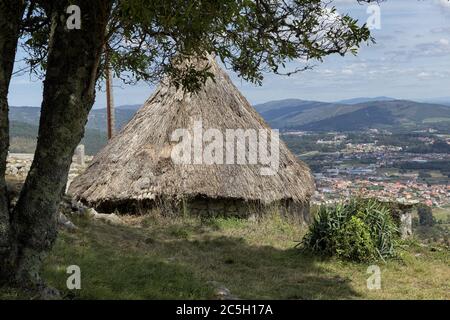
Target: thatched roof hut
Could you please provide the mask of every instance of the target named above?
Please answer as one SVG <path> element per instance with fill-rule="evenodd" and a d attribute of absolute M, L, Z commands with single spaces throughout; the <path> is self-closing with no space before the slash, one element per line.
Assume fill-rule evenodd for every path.
<path fill-rule="evenodd" d="M 282 204 L 288 211 L 301 216 L 307 215 L 309 200 L 315 188 L 313 178 L 308 167 L 296 158 L 281 141 L 279 145 L 279 163 L 274 173 L 267 175 L 261 173 L 268 166 L 260 163 L 228 164 L 195 162 L 191 164 L 174 161 L 173 150 L 177 142 L 173 141 L 173 133 L 178 129 L 183 128 L 193 134 L 200 121 L 204 130 L 211 128 L 219 130 L 226 137 L 226 130 L 235 129 L 269 131 L 269 127 L 233 84 L 229 77 L 219 66 L 213 58 L 199 63 L 209 63 L 215 78 L 207 82 L 202 90 L 194 94 L 188 94 L 168 84 L 162 84 L 125 127 L 94 159 L 84 174 L 75 179 L 70 187 L 69 193 L 91 206 L 103 211 L 129 211 L 137 208 L 172 203 L 189 205 L 188 209 L 202 214 L 220 212 L 232 214 L 242 214 L 251 207 L 258 208 Z M 257 146 L 244 142 L 245 152 L 255 151 Z M 201 147 L 206 148 L 208 144 L 205 140 L 200 140 Z M 227 152 L 223 142 L 223 154 Z"/>

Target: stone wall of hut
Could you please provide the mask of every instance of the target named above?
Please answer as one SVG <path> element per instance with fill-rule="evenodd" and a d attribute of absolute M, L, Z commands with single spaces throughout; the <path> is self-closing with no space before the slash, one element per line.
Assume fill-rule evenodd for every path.
<path fill-rule="evenodd" d="M 270 215 L 275 213 L 293 221 L 307 224 L 311 222 L 309 203 L 300 203 L 289 200 L 285 200 L 267 205 L 262 204 L 256 201 L 245 201 L 241 199 L 230 199 L 224 198 L 218 199 L 214 199 L 203 197 L 180 200 L 167 199 L 159 199 L 155 201 L 146 200 L 142 201 L 131 200 L 116 202 L 105 202 L 97 204 L 86 204 L 90 206 L 94 206 L 97 211 L 105 213 L 145 214 L 155 210 L 161 214 L 167 216 L 198 216 L 207 218 L 214 217 L 232 217 L 252 219 L 257 220 L 264 216 Z"/>
<path fill-rule="evenodd" d="M 192 215 L 206 217 L 216 217 L 220 216 L 258 219 L 264 216 L 276 213 L 287 218 L 296 220 L 301 223 L 309 223 L 311 219 L 310 216 L 310 208 L 309 203 L 300 203 L 289 200 L 285 200 L 267 205 L 265 205 L 255 201 L 246 201 L 239 199 L 219 199 L 198 198 L 183 202 L 182 209 L 183 213 L 187 213 Z"/>

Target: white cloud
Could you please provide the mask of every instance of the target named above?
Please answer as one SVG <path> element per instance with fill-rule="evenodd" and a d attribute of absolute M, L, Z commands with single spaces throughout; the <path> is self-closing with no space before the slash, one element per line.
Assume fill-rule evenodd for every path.
<path fill-rule="evenodd" d="M 335 75 L 335 72 L 333 70 L 329 69 L 323 69 L 325 70 L 321 70 L 317 71 L 321 74 L 326 75 Z"/>
<path fill-rule="evenodd" d="M 347 75 L 353 75 L 353 70 L 349 69 L 343 69 L 342 72 L 342 74 Z"/>
<path fill-rule="evenodd" d="M 442 70 L 426 70 L 428 71 L 423 71 L 417 74 L 417 77 L 420 79 L 438 79 L 436 78 L 448 79 L 449 75 L 450 75 L 450 71 Z"/>
<path fill-rule="evenodd" d="M 445 8 L 450 9 L 450 1 L 448 0 L 436 0 L 436 1 L 441 7 Z"/>
<path fill-rule="evenodd" d="M 356 63 L 350 64 L 348 68 L 346 69 L 359 70 L 363 70 L 367 69 L 368 66 L 367 63 L 361 62 Z"/>
<path fill-rule="evenodd" d="M 434 34 L 440 33 L 449 34 L 450 32 L 450 27 L 435 27 L 437 28 L 433 28 L 429 31 Z"/>
<path fill-rule="evenodd" d="M 447 39 L 442 38 L 442 39 L 439 40 L 439 43 L 442 45 L 446 46 L 450 45 L 450 41 Z"/>
<path fill-rule="evenodd" d="M 422 78 L 427 78 L 431 76 L 431 74 L 427 72 L 420 72 L 417 76 L 417 77 Z"/>

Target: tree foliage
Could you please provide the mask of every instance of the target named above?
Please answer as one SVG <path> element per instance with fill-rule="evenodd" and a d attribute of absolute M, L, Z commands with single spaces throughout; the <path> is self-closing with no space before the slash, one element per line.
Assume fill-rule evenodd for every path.
<path fill-rule="evenodd" d="M 164 0 L 151 1 L 143 0 L 115 0 L 108 29 L 108 41 L 105 45 L 105 55 L 114 72 L 115 76 L 128 83 L 139 81 L 157 82 L 168 73 L 176 83 L 194 91 L 211 76 L 207 68 L 198 71 L 193 64 L 185 63 L 187 57 L 204 57 L 208 54 L 214 54 L 230 69 L 234 71 L 245 80 L 261 85 L 265 72 L 290 75 L 309 68 L 329 54 L 339 54 L 356 53 L 361 44 L 372 40 L 368 28 L 364 25 L 358 27 L 358 21 L 347 15 L 339 15 L 334 7 L 320 0 Z M 29 54 L 26 61 L 34 72 L 41 76 L 45 74 L 48 45 L 49 22 L 43 9 L 50 1 L 30 1 L 24 26 L 24 40 L 21 47 Z M 103 67 L 98 76 L 104 76 Z"/>

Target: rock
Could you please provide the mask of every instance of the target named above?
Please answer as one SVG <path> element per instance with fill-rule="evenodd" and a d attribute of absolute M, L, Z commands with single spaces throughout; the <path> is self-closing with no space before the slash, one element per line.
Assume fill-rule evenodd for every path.
<path fill-rule="evenodd" d="M 70 231 L 74 231 L 78 230 L 78 226 L 77 228 L 64 214 L 60 212 L 58 216 L 58 225 Z"/>
<path fill-rule="evenodd" d="M 77 214 L 81 215 L 85 216 L 83 215 L 89 216 L 94 214 L 92 213 L 91 215 L 89 211 L 91 208 L 86 207 L 83 203 L 80 202 L 73 199 L 72 199 L 70 204 L 71 206 L 72 211 Z M 96 211 L 93 209 L 92 209 L 92 210 Z"/>
<path fill-rule="evenodd" d="M 94 209 L 92 208 L 87 208 L 85 209 L 83 214 L 89 217 L 93 218 L 97 216 L 98 215 L 100 214 Z"/>
<path fill-rule="evenodd" d="M 216 296 L 221 297 L 226 297 L 231 295 L 231 291 L 228 289 L 224 287 L 218 287 L 220 288 L 216 288 L 215 292 Z"/>
<path fill-rule="evenodd" d="M 400 231 L 402 239 L 404 239 L 408 238 L 412 236 L 412 213 L 409 211 L 405 211 L 407 212 L 402 212 L 402 214 L 400 216 Z"/>
<path fill-rule="evenodd" d="M 18 169 L 16 167 L 12 166 L 8 168 L 9 170 L 7 172 L 8 176 L 9 175 L 15 176 L 18 175 Z"/>
<path fill-rule="evenodd" d="M 44 284 L 42 284 L 38 286 L 38 294 L 37 298 L 40 300 L 59 300 L 61 299 L 61 295 L 59 291 L 55 288 L 48 286 Z"/>
<path fill-rule="evenodd" d="M 94 219 L 99 220 L 110 223 L 114 225 L 123 225 L 124 223 L 117 215 L 113 214 L 104 214 L 96 213 L 98 214 L 94 214 L 93 217 Z M 96 210 L 92 209 L 90 209 L 94 211 Z"/>
<path fill-rule="evenodd" d="M 215 281 L 209 281 L 208 283 L 214 287 L 215 287 L 214 292 L 214 297 L 219 300 L 238 300 L 240 299 L 234 296 L 233 296 L 230 290 L 222 285 L 221 285 Z"/>
<path fill-rule="evenodd" d="M 61 208 L 67 211 L 71 211 L 72 209 L 71 205 L 64 199 L 63 199 L 60 204 L 60 208 Z"/>

